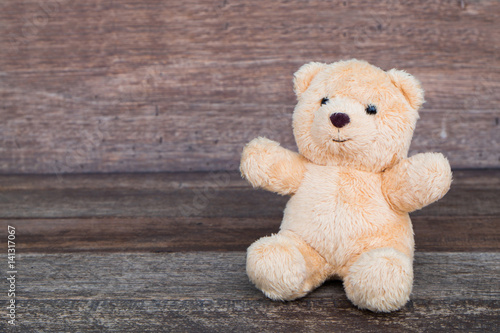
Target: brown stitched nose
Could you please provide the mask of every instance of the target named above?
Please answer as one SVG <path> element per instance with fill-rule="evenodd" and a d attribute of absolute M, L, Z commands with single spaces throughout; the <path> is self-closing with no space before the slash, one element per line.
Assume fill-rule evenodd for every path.
<path fill-rule="evenodd" d="M 348 124 L 350 121 L 350 119 L 348 115 L 344 113 L 335 113 L 330 116 L 330 119 L 333 125 L 338 128 L 341 128 Z"/>

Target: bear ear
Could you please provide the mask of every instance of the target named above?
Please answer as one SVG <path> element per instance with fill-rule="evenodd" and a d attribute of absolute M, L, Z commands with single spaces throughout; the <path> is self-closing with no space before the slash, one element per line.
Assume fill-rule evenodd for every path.
<path fill-rule="evenodd" d="M 294 91 L 298 98 L 300 98 L 301 94 L 308 88 L 312 80 L 319 72 L 322 69 L 327 65 L 322 63 L 316 62 L 310 62 L 300 67 L 300 68 L 294 75 Z"/>
<path fill-rule="evenodd" d="M 387 72 L 393 84 L 399 89 L 400 89 L 408 102 L 413 109 L 418 110 L 424 102 L 424 92 L 419 81 L 413 76 L 401 70 L 392 69 Z"/>

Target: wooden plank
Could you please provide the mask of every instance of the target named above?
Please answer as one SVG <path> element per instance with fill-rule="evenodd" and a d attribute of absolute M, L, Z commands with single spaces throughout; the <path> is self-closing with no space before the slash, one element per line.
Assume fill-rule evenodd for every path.
<path fill-rule="evenodd" d="M 213 187 L 218 186 L 225 189 L 246 189 L 250 187 L 249 183 L 241 177 L 240 173 L 235 171 L 215 171 L 211 172 L 131 173 L 105 174 L 70 174 L 50 175 L 18 174 L 0 175 L 0 191 L 21 190 L 76 190 L 80 189 L 93 190 L 146 190 L 169 191 L 187 189 L 202 189 L 207 186 Z M 468 181 L 467 187 L 478 183 L 485 184 L 495 184 L 495 177 L 498 177 L 496 188 L 500 188 L 500 169 L 487 171 L 483 170 L 466 170 L 464 176 L 455 177 L 454 183 L 460 182 L 463 177 L 467 177 Z"/>
<path fill-rule="evenodd" d="M 245 189 L 220 189 L 215 187 L 207 190 L 181 189 L 176 191 L 117 189 L 91 190 L 83 189 L 37 190 L 26 191 L 22 190 L 2 191 L 0 203 L 0 218 L 64 218 L 87 217 L 174 217 L 187 216 L 210 217 L 281 217 L 288 198 L 261 190 Z M 500 214 L 500 189 L 487 189 L 483 190 L 458 188 L 452 188 L 448 194 L 438 202 L 412 214 L 412 216 L 492 216 Z"/>
<path fill-rule="evenodd" d="M 90 253 L 52 254 L 21 253 L 16 263 L 19 277 L 18 288 L 23 291 L 17 298 L 21 299 L 144 299 L 183 300 L 215 299 L 226 300 L 262 300 L 266 298 L 251 285 L 245 272 L 245 252 L 188 252 L 186 253 L 122 253 L 94 254 Z M 440 300 L 500 300 L 500 282 L 497 278 L 500 271 L 500 253 L 471 253 L 463 252 L 451 253 L 429 252 L 417 252 L 415 259 L 415 280 L 413 299 Z M 346 299 L 340 282 L 333 282 L 309 295 L 307 299 L 323 299 L 340 298 Z"/>
<path fill-rule="evenodd" d="M 217 185 L 225 189 L 233 189 L 250 188 L 249 183 L 241 177 L 238 171 L 212 171 L 210 172 L 176 172 L 154 173 L 125 173 L 103 174 L 68 174 L 50 175 L 18 174 L 0 175 L 0 191 L 13 190 L 82 189 L 102 190 L 107 189 L 176 190 L 189 188 L 196 189 L 202 189 L 207 186 Z M 472 189 L 500 189 L 500 169 L 454 169 L 452 187 L 466 187 Z"/>
<path fill-rule="evenodd" d="M 157 217 L 173 217 L 186 215 L 214 217 L 219 216 L 246 217 L 255 216 L 268 217 L 281 215 L 287 198 L 278 196 L 268 192 L 250 190 L 218 190 L 210 193 L 208 199 L 201 191 L 201 195 L 193 189 L 187 189 L 174 191 L 146 190 L 122 190 L 118 189 L 106 190 L 88 190 L 84 189 L 70 190 L 50 190 L 28 191 L 17 190 L 3 192 L 4 201 L 0 203 L 0 218 L 50 218 L 110 216 L 115 217 L 138 217 L 142 216 Z"/>
<path fill-rule="evenodd" d="M 65 218 L 88 217 L 205 217 L 274 218 L 281 217 L 288 198 L 261 190 L 254 190 L 235 173 L 220 173 L 157 175 L 86 175 L 72 176 L 66 175 L 59 178 L 55 176 L 8 176 L 0 177 L 0 218 Z M 412 216 L 494 216 L 500 214 L 500 183 L 498 179 L 499 171 L 491 171 L 485 174 L 479 171 L 459 176 L 448 194 L 440 201 L 412 214 Z M 482 186 L 490 180 L 488 185 Z M 473 185 L 476 179 L 478 183 Z"/>
<path fill-rule="evenodd" d="M 462 187 L 482 189 L 489 188 L 496 188 L 500 187 L 500 169 L 496 169 L 468 170 L 459 170 L 453 169 L 453 178 L 452 187 Z"/>
<path fill-rule="evenodd" d="M 275 331 L 279 326 L 294 329 L 348 329 L 356 331 L 382 329 L 390 331 L 441 331 L 447 329 L 475 332 L 484 331 L 497 331 L 500 311 L 499 294 L 500 255 L 496 253 L 417 253 L 415 265 L 415 283 L 411 301 L 399 313 L 379 314 L 357 310 L 347 299 L 339 281 L 331 281 L 301 300 L 285 303 L 269 301 L 246 278 L 244 252 L 219 253 L 207 252 L 202 253 L 142 254 L 27 254 L 20 256 L 18 264 L 19 277 L 18 282 L 19 323 L 24 330 L 72 331 L 82 329 L 117 331 L 139 330 L 150 331 L 159 328 L 184 331 L 232 331 L 248 327 L 250 331 Z"/>
<path fill-rule="evenodd" d="M 456 216 L 445 217 L 443 216 L 417 216 L 412 218 L 415 236 L 416 247 L 417 251 L 462 251 L 466 252 L 481 251 L 490 251 L 499 252 L 500 248 L 500 216 L 488 217 Z"/>
<path fill-rule="evenodd" d="M 31 1 L 4 0 L 0 13 L 0 100 L 1 138 L 0 173 L 49 173 L 216 170 L 233 170 L 243 145 L 257 135 L 266 135 L 288 147 L 294 146 L 291 130 L 291 111 L 295 102 L 291 86 L 292 73 L 302 64 L 311 60 L 328 62 L 354 57 L 365 59 L 385 69 L 400 67 L 416 75 L 424 83 L 427 103 L 416 131 L 412 152 L 440 150 L 446 153 L 454 167 L 499 167 L 500 72 L 498 15 L 500 4 L 493 0 L 475 1 L 462 6 L 458 2 L 421 0 L 410 3 L 387 0 L 379 2 L 315 1 L 274 1 L 265 3 L 192 0 L 175 3 L 153 0 L 106 3 L 97 0 L 81 1 L 52 0 L 49 5 Z"/>
<path fill-rule="evenodd" d="M 389 314 L 374 314 L 354 309 L 347 300 L 303 300 L 287 303 L 277 303 L 266 300 L 258 301 L 190 300 L 87 300 L 59 299 L 37 300 L 19 300 L 18 328 L 7 327 L 5 321 L 0 322 L 1 331 L 18 332 L 40 331 L 47 332 L 221 332 L 371 332 L 498 332 L 499 328 L 498 318 L 500 309 L 497 301 L 414 301 L 401 311 Z"/>
<path fill-rule="evenodd" d="M 17 229 L 18 248 L 21 253 L 60 253 L 83 252 L 166 252 L 221 251 L 245 251 L 249 245 L 258 238 L 278 232 L 281 218 L 236 218 L 232 217 L 194 218 L 108 218 L 68 219 L 26 219 L 16 220 L 6 219 L 0 220 L 0 230 L 6 230 L 9 224 Z M 414 231 L 417 251 L 472 252 L 498 252 L 500 248 L 500 217 L 484 217 L 462 216 L 442 217 L 418 216 L 413 218 Z"/>

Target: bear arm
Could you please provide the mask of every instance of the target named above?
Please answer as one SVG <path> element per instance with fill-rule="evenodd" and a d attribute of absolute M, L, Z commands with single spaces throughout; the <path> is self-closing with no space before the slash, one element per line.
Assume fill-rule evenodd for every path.
<path fill-rule="evenodd" d="M 403 160 L 390 169 L 385 171 L 382 176 L 382 184 L 383 190 L 387 199 L 394 208 L 403 212 L 411 212 L 422 208 L 442 198 L 448 191 L 450 187 L 452 179 L 451 169 L 448 161 L 441 153 L 422 153 Z"/>
<path fill-rule="evenodd" d="M 279 145 L 279 143 L 265 138 L 259 137 L 247 144 L 243 151 L 240 166 L 240 170 L 243 178 L 247 179 L 253 187 L 261 188 L 284 195 L 290 195 L 296 192 L 304 176 L 307 159 L 301 155 L 284 148 Z"/>

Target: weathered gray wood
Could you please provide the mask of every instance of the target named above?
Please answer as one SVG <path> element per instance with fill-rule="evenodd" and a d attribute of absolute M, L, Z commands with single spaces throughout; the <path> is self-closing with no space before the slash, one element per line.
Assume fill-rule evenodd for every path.
<path fill-rule="evenodd" d="M 500 167 L 499 142 L 500 62 L 497 55 L 500 38 L 498 22 L 499 1 L 491 0 L 469 2 L 420 0 L 412 3 L 392 1 L 294 1 L 265 3 L 198 0 L 171 2 L 153 0 L 106 3 L 97 0 L 81 1 L 56 0 L 45 2 L 8 0 L 2 2 L 0 13 L 0 148 L 0 173 L 51 173 L 149 171 L 234 170 L 244 143 L 258 135 L 266 135 L 288 147 L 294 146 L 291 130 L 291 112 L 295 101 L 291 85 L 292 74 L 303 63 L 314 60 L 328 62 L 354 57 L 365 59 L 385 69 L 396 67 L 408 70 L 423 82 L 427 101 L 412 146 L 412 152 L 437 150 L 445 152 L 454 167 Z"/>
<path fill-rule="evenodd" d="M 203 218 L 196 217 L 186 218 L 178 217 L 168 218 L 111 218 L 37 219 L 0 219 L 0 230 L 7 230 L 8 225 L 14 226 L 18 232 L 18 248 L 21 253 L 121 252 L 166 252 L 197 251 L 245 251 L 249 245 L 258 238 L 278 232 L 281 218 L 269 218 L 259 217 L 245 218 L 225 217 Z M 500 248 L 500 217 L 451 216 L 447 217 L 417 216 L 412 219 L 413 223 L 417 251 L 437 251 L 498 252 Z"/>
<path fill-rule="evenodd" d="M 264 191 L 256 191 L 251 189 L 219 190 L 212 193 L 208 198 L 192 189 L 169 191 L 122 190 L 118 189 L 100 191 L 96 190 L 76 189 L 71 190 L 7 191 L 3 192 L 0 204 L 0 218 L 55 218 L 116 216 L 121 217 L 176 217 L 180 216 L 221 217 L 277 217 L 281 216 L 288 198 L 280 196 Z M 500 208 L 498 204 L 500 196 L 500 190 L 484 190 L 452 189 L 445 198 L 434 204 L 414 213 L 413 216 L 469 216 L 496 215 L 500 214 Z"/>
<path fill-rule="evenodd" d="M 500 188 L 500 169 L 493 169 L 471 170 L 472 169 L 461 170 L 453 169 L 453 178 L 452 187 L 462 187 L 482 189 L 491 188 Z"/>
<path fill-rule="evenodd" d="M 176 172 L 154 173 L 131 173 L 93 174 L 37 175 L 33 174 L 18 174 L 0 175 L 0 190 L 26 190 L 57 189 L 92 189 L 96 190 L 113 189 L 126 189 L 167 190 L 176 190 L 188 188 L 202 188 L 216 185 L 222 188 L 249 188 L 249 183 L 241 177 L 238 171 L 212 171 L 210 172 Z M 452 187 L 465 187 L 475 189 L 500 189 L 500 169 L 454 169 Z"/>
<path fill-rule="evenodd" d="M 265 191 L 253 189 L 235 173 L 220 172 L 211 174 L 135 175 L 107 175 L 45 176 L 6 176 L 0 177 L 0 218 L 63 218 L 86 217 L 177 217 L 181 216 L 259 218 L 281 217 L 288 198 Z M 497 178 L 498 172 L 487 172 L 491 177 L 488 185 L 483 186 L 488 180 L 480 171 L 470 173 L 468 177 L 459 175 L 448 194 L 440 201 L 412 214 L 412 216 L 492 216 L 500 214 L 500 185 Z M 474 179 L 479 181 L 474 186 Z"/>
<path fill-rule="evenodd" d="M 135 173 L 101 174 L 75 174 L 53 175 L 36 175 L 32 174 L 26 175 L 13 174 L 7 175 L 0 175 L 0 191 L 17 190 L 73 190 L 77 189 L 96 190 L 120 189 L 125 190 L 146 190 L 169 191 L 187 189 L 202 189 L 207 186 L 228 189 L 233 189 L 250 188 L 249 183 L 241 177 L 240 173 L 235 171 L 214 171 L 212 172 L 197 172 Z M 487 171 L 479 170 L 466 171 L 467 176 L 478 181 L 470 181 L 470 183 L 476 183 L 482 179 Z M 500 170 L 496 174 L 500 179 Z M 500 183 L 496 186 L 500 189 Z"/>
<path fill-rule="evenodd" d="M 18 274 L 19 299 L 114 299 L 199 300 L 264 300 L 264 296 L 249 283 L 245 271 L 245 252 L 190 252 L 188 253 L 116 253 L 102 254 L 82 253 L 60 254 L 19 254 L 17 266 Z M 463 253 L 417 252 L 415 262 L 415 281 L 413 299 L 438 300 L 500 300 L 500 253 Z M 337 298 L 346 299 L 340 283 L 333 284 L 320 288 L 306 298 L 310 299 L 326 299 Z"/>
<path fill-rule="evenodd" d="M 144 216 L 155 217 L 166 216 L 173 217 L 187 215 L 212 217 L 221 216 L 247 217 L 254 216 L 268 217 L 281 215 L 287 198 L 278 196 L 268 192 L 250 190 L 217 190 L 208 198 L 192 189 L 183 189 L 175 191 L 115 189 L 105 190 L 68 189 L 64 190 L 13 191 L 3 192 L 3 200 L 0 204 L 0 218 L 49 218 L 111 216 L 120 217 L 139 217 Z"/>
<path fill-rule="evenodd" d="M 412 299 L 401 311 L 390 314 L 378 314 L 357 310 L 347 299 L 339 281 L 329 282 L 302 300 L 285 303 L 270 301 L 251 285 L 246 276 L 244 253 L 239 252 L 223 253 L 206 252 L 201 253 L 143 254 L 26 254 L 19 257 L 18 272 L 19 329 L 61 331 L 89 330 L 124 331 L 129 330 L 152 331 L 160 329 L 185 332 L 200 331 L 246 331 L 339 330 L 368 331 L 372 330 L 399 331 L 403 329 L 410 332 L 453 330 L 476 332 L 497 330 L 500 311 L 499 253 L 417 253 L 415 265 L 415 284 Z M 1 327 L 6 328 L 5 322 L 0 322 Z"/>
<path fill-rule="evenodd" d="M 4 320 L 0 320 L 0 332 L 158 332 L 292 332 L 296 331 L 471 332 L 498 332 L 500 322 L 500 224 L 498 208 L 500 181 L 498 170 L 464 171 L 455 171 L 452 191 L 440 202 L 412 216 L 416 240 L 415 283 L 411 301 L 399 312 L 388 314 L 375 314 L 357 309 L 347 300 L 340 281 L 330 281 L 303 299 L 286 303 L 270 301 L 251 285 L 245 273 L 245 249 L 254 239 L 277 231 L 285 197 L 251 189 L 236 173 L 208 173 L 108 175 L 14 176 L 0 177 L 0 214 L 18 216 L 0 220 L 0 238 L 6 239 L 6 225 L 16 226 L 17 274 L 17 327 L 13 329 Z M 177 206 L 191 202 L 208 187 L 213 189 L 210 201 L 191 217 L 183 217 Z M 7 293 L 0 293 L 0 302 L 6 303 Z"/>
<path fill-rule="evenodd" d="M 498 332 L 499 328 L 498 318 L 500 310 L 499 301 L 428 301 L 424 300 L 412 301 L 401 311 L 389 314 L 373 314 L 353 308 L 347 300 L 301 300 L 288 303 L 277 303 L 266 300 L 258 301 L 209 300 L 102 300 L 46 299 L 48 300 L 20 300 L 18 328 L 7 327 L 4 321 L 0 322 L 0 330 L 11 332 L 176 332 L 323 332 L 476 332 Z"/>
<path fill-rule="evenodd" d="M 257 191 L 249 189 L 240 189 L 216 190 L 208 197 L 192 189 L 169 191 L 123 190 L 119 189 L 105 190 L 92 190 L 80 189 L 70 190 L 6 191 L 2 193 L 2 199 L 0 203 L 0 218 L 56 218 L 117 216 L 122 217 L 168 217 L 189 216 L 212 217 L 277 217 L 281 216 L 288 198 L 280 196 L 264 191 Z M 500 214 L 500 208 L 498 204 L 500 196 L 500 190 L 486 190 L 452 189 L 447 196 L 438 202 L 412 214 L 414 216 L 469 216 L 496 215 Z"/>

